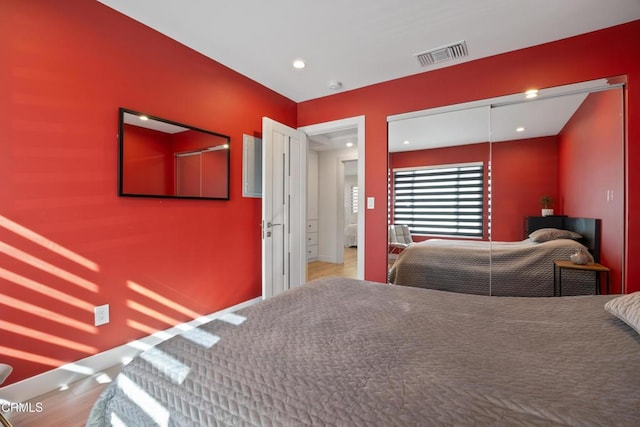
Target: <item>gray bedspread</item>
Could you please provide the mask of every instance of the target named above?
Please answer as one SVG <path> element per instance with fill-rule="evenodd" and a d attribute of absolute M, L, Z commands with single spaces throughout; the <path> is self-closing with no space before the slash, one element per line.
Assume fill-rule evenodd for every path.
<path fill-rule="evenodd" d="M 413 244 L 402 252 L 391 269 L 389 275 L 389 282 L 400 285 L 483 295 L 537 297 L 554 295 L 554 273 L 553 260 L 569 260 L 570 255 L 583 246 L 574 240 L 560 239 L 534 244 L 529 238 L 519 242 L 494 242 L 432 239 Z M 582 295 L 595 293 L 593 272 L 573 271 L 563 276 L 563 295 Z"/>
<path fill-rule="evenodd" d="M 235 317 L 212 321 L 182 336 L 175 336 L 130 362 L 96 402 L 87 425 L 172 426 L 252 425 L 259 426 L 335 425 L 339 426 L 456 426 L 476 425 L 523 426 L 640 426 L 640 336 L 602 308 L 612 296 L 588 296 L 553 298 L 502 298 L 453 293 L 335 278 L 316 281 L 239 311 Z"/>

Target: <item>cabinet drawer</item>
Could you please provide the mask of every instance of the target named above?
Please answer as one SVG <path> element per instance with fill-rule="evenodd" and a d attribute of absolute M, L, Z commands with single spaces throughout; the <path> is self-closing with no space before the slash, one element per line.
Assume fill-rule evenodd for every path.
<path fill-rule="evenodd" d="M 318 241 L 318 234 L 314 232 L 315 233 L 307 233 L 307 245 L 317 245 Z"/>
<path fill-rule="evenodd" d="M 308 220 L 307 223 L 307 232 L 317 232 L 318 230 L 318 220 Z"/>
<path fill-rule="evenodd" d="M 318 254 L 318 246 L 316 245 L 311 245 L 307 247 L 307 257 L 308 259 L 312 259 L 317 258 Z"/>

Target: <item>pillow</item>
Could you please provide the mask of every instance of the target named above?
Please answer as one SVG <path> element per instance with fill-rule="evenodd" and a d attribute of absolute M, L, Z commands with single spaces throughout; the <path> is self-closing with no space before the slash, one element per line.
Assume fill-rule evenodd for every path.
<path fill-rule="evenodd" d="M 614 315 L 631 327 L 637 332 L 640 333 L 640 291 L 618 297 L 607 302 L 604 307 L 607 311 Z"/>
<path fill-rule="evenodd" d="M 560 239 L 572 239 L 576 240 L 582 238 L 580 234 L 572 231 L 560 229 L 552 228 L 544 228 L 533 231 L 529 236 L 533 242 L 543 242 L 551 240 Z"/>

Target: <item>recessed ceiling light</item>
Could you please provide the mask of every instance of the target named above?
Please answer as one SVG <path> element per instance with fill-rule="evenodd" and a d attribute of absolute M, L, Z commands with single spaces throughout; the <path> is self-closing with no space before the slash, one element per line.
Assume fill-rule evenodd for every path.
<path fill-rule="evenodd" d="M 410 141 L 406 140 L 402 143 L 404 143 L 406 145 L 410 144 Z"/>
<path fill-rule="evenodd" d="M 529 98 L 534 98 L 538 96 L 538 90 L 536 89 L 530 89 L 525 92 L 526 98 L 531 99 Z"/>
<path fill-rule="evenodd" d="M 305 63 L 302 59 L 297 59 L 293 61 L 293 67 L 297 69 L 301 69 L 305 68 L 306 64 Z"/>
<path fill-rule="evenodd" d="M 348 147 L 352 147 L 353 145 L 353 143 L 351 142 L 347 142 L 346 145 Z"/>
<path fill-rule="evenodd" d="M 148 116 L 145 115 L 141 115 L 140 114 L 139 119 L 144 121 L 149 120 Z"/>
<path fill-rule="evenodd" d="M 523 127 L 520 127 L 516 128 L 516 131 L 519 132 L 524 132 L 525 130 L 525 128 Z"/>

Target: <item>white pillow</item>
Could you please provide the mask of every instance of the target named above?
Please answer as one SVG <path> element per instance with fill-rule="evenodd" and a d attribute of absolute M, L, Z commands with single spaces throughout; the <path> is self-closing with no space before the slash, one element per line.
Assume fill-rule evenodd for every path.
<path fill-rule="evenodd" d="M 640 291 L 618 297 L 607 302 L 603 308 L 623 321 L 637 332 L 640 333 Z"/>
<path fill-rule="evenodd" d="M 577 240 L 583 237 L 580 234 L 572 231 L 562 229 L 550 228 L 544 228 L 533 231 L 529 236 L 533 242 L 539 243 L 551 240 L 560 239 L 570 239 Z"/>

